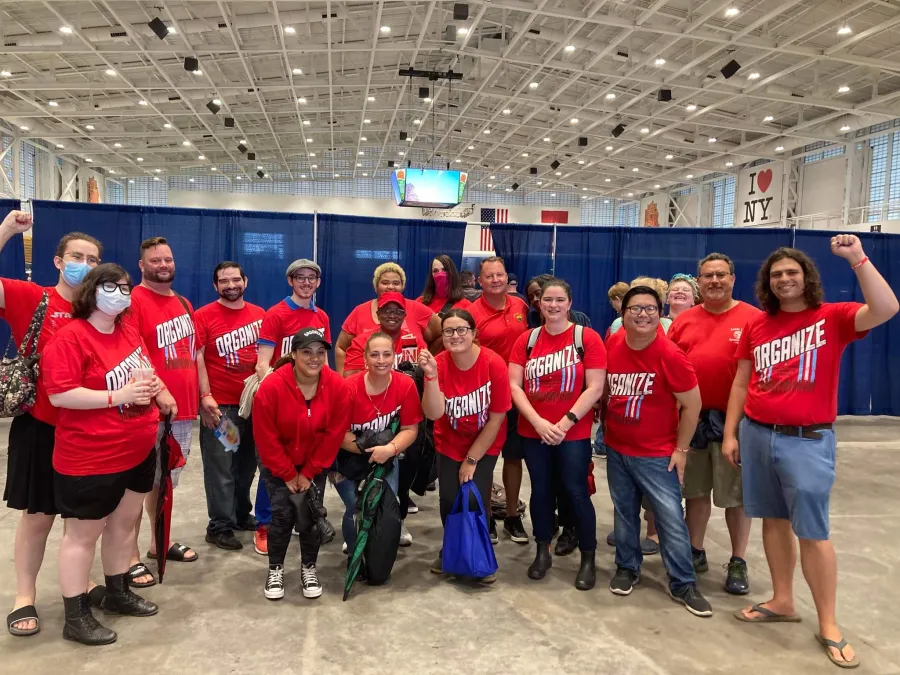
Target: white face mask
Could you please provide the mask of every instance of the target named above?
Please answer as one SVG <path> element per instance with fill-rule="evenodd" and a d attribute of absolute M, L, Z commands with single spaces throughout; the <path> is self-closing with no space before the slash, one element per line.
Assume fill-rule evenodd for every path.
<path fill-rule="evenodd" d="M 97 306 L 99 310 L 111 316 L 117 316 L 131 306 L 131 299 L 130 295 L 125 295 L 117 288 L 113 291 L 106 291 L 101 288 L 97 292 Z"/>

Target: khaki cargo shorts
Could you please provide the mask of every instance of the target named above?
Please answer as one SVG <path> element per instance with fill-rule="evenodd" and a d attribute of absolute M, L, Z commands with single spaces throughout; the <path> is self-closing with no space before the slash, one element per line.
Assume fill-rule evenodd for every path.
<path fill-rule="evenodd" d="M 719 508 L 727 508 L 743 506 L 742 482 L 740 469 L 735 470 L 722 455 L 720 442 L 710 442 L 707 448 L 702 450 L 691 449 L 688 455 L 684 474 L 683 497 L 689 499 L 705 497 L 712 493 L 714 505 Z"/>

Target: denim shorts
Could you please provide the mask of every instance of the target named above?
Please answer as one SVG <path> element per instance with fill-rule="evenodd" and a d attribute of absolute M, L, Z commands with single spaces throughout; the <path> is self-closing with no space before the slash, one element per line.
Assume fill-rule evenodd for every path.
<path fill-rule="evenodd" d="M 781 434 L 744 418 L 740 424 L 740 448 L 742 467 L 744 510 L 747 517 L 790 519 L 794 534 L 801 539 L 829 540 L 829 512 L 830 494 L 835 479 L 836 441 L 834 431 L 830 429 L 820 431 L 821 439 L 811 439 Z"/>

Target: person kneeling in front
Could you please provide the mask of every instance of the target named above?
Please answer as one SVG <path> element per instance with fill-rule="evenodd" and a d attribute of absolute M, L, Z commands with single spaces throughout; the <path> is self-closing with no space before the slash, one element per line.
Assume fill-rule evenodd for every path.
<path fill-rule="evenodd" d="M 326 354 L 332 347 L 319 328 L 306 328 L 297 332 L 292 339 L 290 353 L 277 361 L 274 370 L 261 384 L 254 400 L 253 411 L 253 433 L 260 459 L 260 477 L 264 482 L 270 499 L 272 517 L 268 534 L 269 569 L 264 592 L 266 599 L 277 600 L 284 596 L 284 563 L 295 520 L 291 494 L 308 491 L 313 479 L 334 462 L 350 421 L 350 392 L 345 380 L 327 366 Z M 317 599 L 322 593 L 316 567 L 319 542 L 313 527 L 307 526 L 300 531 L 301 573 L 303 596 Z"/>
<path fill-rule="evenodd" d="M 158 612 L 158 606 L 131 592 L 126 573 L 136 534 L 134 523 L 140 513 L 144 496 L 153 488 L 156 458 L 155 445 L 159 412 L 152 399 L 158 396 L 160 405 L 172 402 L 148 361 L 146 347 L 137 331 L 120 319 L 130 305 L 132 284 L 126 271 L 117 264 L 101 264 L 88 273 L 73 299 L 73 321 L 62 328 L 44 351 L 41 362 L 50 403 L 60 409 L 53 456 L 55 507 L 66 521 L 59 552 L 59 577 L 65 608 L 64 638 L 90 645 L 115 643 L 118 634 L 100 624 L 93 616 L 87 592 L 97 541 L 102 535 L 101 553 L 107 591 L 101 605 L 106 613 L 148 617 Z"/>
<path fill-rule="evenodd" d="M 688 449 L 699 419 L 701 400 L 695 372 L 685 354 L 673 343 L 657 333 L 663 303 L 654 289 L 644 286 L 630 288 L 623 300 L 623 330 L 611 336 L 607 343 L 609 396 L 604 437 L 607 448 L 607 478 L 613 504 L 617 570 L 610 584 L 611 593 L 628 596 L 640 579 L 642 556 L 640 537 L 640 511 L 642 494 L 650 500 L 660 537 L 661 554 L 668 573 L 671 597 L 697 616 L 712 616 L 711 606 L 696 589 L 696 576 L 692 562 L 690 540 L 681 505 L 681 490 Z"/>

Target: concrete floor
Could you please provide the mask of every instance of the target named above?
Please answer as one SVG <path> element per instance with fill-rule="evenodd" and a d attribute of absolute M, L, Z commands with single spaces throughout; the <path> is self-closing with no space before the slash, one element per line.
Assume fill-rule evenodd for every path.
<path fill-rule="evenodd" d="M 701 577 L 700 587 L 717 612 L 711 619 L 694 618 L 665 595 L 665 573 L 658 555 L 644 562 L 644 583 L 628 598 L 614 596 L 605 588 L 614 566 L 613 550 L 600 543 L 598 588 L 585 594 L 572 588 L 578 555 L 557 560 L 546 580 L 532 583 L 525 574 L 534 550 L 502 539 L 496 551 L 501 566 L 498 582 L 490 588 L 439 579 L 427 570 L 439 548 L 442 534 L 434 492 L 419 500 L 421 511 L 408 519 L 414 545 L 401 551 L 390 584 L 380 588 L 358 585 L 347 603 L 340 602 L 344 567 L 339 540 L 322 550 L 319 570 L 326 592 L 319 600 L 305 600 L 300 592 L 296 539 L 291 547 L 285 599 L 274 604 L 262 596 L 267 560 L 253 552 L 251 533 L 241 533 L 245 550 L 225 553 L 205 543 L 206 509 L 197 441 L 177 494 L 173 539 L 194 546 L 201 556 L 194 564 L 170 563 L 164 584 L 144 592 L 162 608 L 154 618 L 99 617 L 120 634 L 117 644 L 91 649 L 61 639 L 63 610 L 57 583 L 57 554 L 61 525 L 54 527 L 38 589 L 43 631 L 37 636 L 22 639 L 0 634 L 0 673 L 261 673 L 552 673 L 679 674 L 719 673 L 816 674 L 836 672 L 814 640 L 815 610 L 798 568 L 796 605 L 804 623 L 758 626 L 739 623 L 730 614 L 747 602 L 722 591 L 729 542 L 722 512 L 714 512 L 707 540 L 711 571 Z M 900 594 L 892 573 L 900 569 L 899 525 L 900 420 L 885 418 L 846 418 L 839 421 L 839 471 L 832 504 L 832 531 L 840 562 L 839 618 L 863 663 L 860 673 L 900 673 Z M 13 542 L 18 513 L 0 508 L 0 607 L 10 608 L 14 595 Z M 754 601 L 766 600 L 771 590 L 758 527 L 755 523 L 748 557 Z M 602 541 L 613 522 L 602 460 L 596 468 L 598 531 Z M 7 421 L 0 422 L 0 479 L 5 480 Z M 329 488 L 326 501 L 336 525 L 341 512 L 337 495 Z M 95 579 L 102 579 L 98 556 Z"/>

